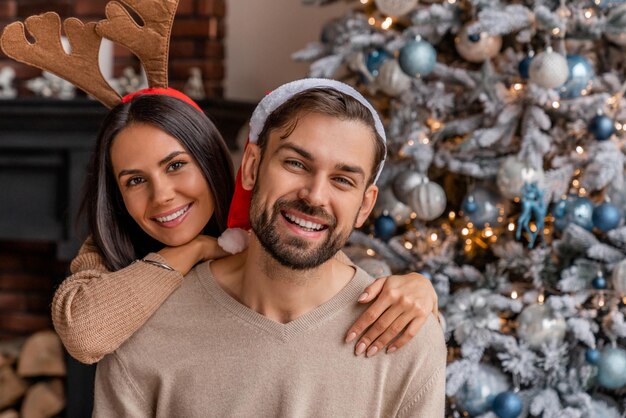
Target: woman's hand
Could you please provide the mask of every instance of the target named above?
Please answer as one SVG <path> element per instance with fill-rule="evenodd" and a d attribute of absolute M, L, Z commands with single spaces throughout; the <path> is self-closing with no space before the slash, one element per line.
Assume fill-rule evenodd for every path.
<path fill-rule="evenodd" d="M 371 305 L 359 318 L 349 330 L 346 337 L 346 343 L 354 341 L 358 336 L 362 335 L 356 345 L 355 354 L 359 355 L 365 352 L 367 357 L 372 357 L 378 353 L 393 340 L 385 352 L 391 353 L 405 345 L 411 338 L 415 336 L 431 312 L 438 318 L 438 301 L 436 293 L 430 281 L 425 277 L 416 273 L 410 273 L 402 276 L 394 275 L 377 279 L 374 283 L 367 287 L 359 298 L 359 303 L 368 303 L 375 299 Z"/>
<path fill-rule="evenodd" d="M 199 235 L 188 243 L 175 247 L 166 247 L 158 252 L 167 262 L 167 264 L 185 276 L 197 263 L 208 260 L 221 258 L 229 254 L 218 245 L 216 238 L 204 235 Z"/>

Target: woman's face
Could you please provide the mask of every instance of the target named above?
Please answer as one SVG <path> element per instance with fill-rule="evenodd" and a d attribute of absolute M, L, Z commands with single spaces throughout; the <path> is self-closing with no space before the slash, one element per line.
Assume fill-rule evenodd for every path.
<path fill-rule="evenodd" d="M 151 125 L 140 123 L 135 123 L 120 131 L 113 141 L 110 151 L 113 173 L 116 179 L 127 210 L 130 215 L 145 232 L 153 238 L 168 246 L 177 246 L 187 243 L 200 234 L 214 213 L 214 199 L 205 178 L 196 161 L 176 139 L 163 131 Z"/>

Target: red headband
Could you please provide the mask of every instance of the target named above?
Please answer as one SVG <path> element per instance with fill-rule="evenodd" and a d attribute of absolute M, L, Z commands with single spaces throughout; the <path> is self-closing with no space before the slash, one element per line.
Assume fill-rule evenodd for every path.
<path fill-rule="evenodd" d="M 188 104 L 192 106 L 202 113 L 204 113 L 200 107 L 189 97 L 183 93 L 177 90 L 170 88 L 146 88 L 127 95 L 122 98 L 122 103 L 127 103 L 131 101 L 136 97 L 142 95 L 164 95 L 176 98 L 183 101 Z"/>

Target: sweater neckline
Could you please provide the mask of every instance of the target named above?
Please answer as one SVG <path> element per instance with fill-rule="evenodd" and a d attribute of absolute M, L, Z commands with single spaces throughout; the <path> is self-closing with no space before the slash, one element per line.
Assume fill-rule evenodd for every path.
<path fill-rule="evenodd" d="M 366 273 L 356 266 L 352 266 L 357 270 L 351 280 L 333 297 L 318 307 L 285 324 L 277 322 L 244 305 L 235 299 L 222 288 L 215 279 L 210 268 L 211 260 L 200 265 L 196 270 L 199 278 L 205 289 L 212 298 L 231 313 L 251 325 L 264 331 L 268 334 L 285 342 L 308 330 L 318 326 L 325 321 L 333 317 L 343 309 L 357 303 L 357 298 L 371 281 Z"/>

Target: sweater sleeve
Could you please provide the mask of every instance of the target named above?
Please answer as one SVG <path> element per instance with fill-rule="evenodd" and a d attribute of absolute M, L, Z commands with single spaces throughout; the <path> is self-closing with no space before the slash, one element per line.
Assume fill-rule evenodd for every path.
<path fill-rule="evenodd" d="M 123 363 L 116 353 L 112 353 L 104 358 L 97 367 L 94 391 L 94 402 L 93 417 L 104 418 L 132 418 L 151 417 L 156 415 L 137 386 Z"/>
<path fill-rule="evenodd" d="M 182 282 L 183 277 L 179 272 L 171 271 L 146 263 L 133 263 L 117 272 L 111 272 L 106 269 L 102 256 L 89 237 L 81 248 L 77 256 L 71 263 L 70 270 L 72 274 L 62 283 L 55 293 L 52 304 L 52 317 L 54 326 L 69 353 L 79 361 L 89 364 L 94 363 L 115 350 L 146 322 L 146 321 Z M 166 261 L 156 253 L 150 253 L 146 258 L 161 262 Z"/>
<path fill-rule="evenodd" d="M 416 337 L 423 342 L 418 353 L 415 371 L 408 393 L 409 395 L 400 408 L 397 417 L 431 417 L 436 418 L 445 416 L 445 386 L 447 350 L 442 329 L 432 313 Z"/>

